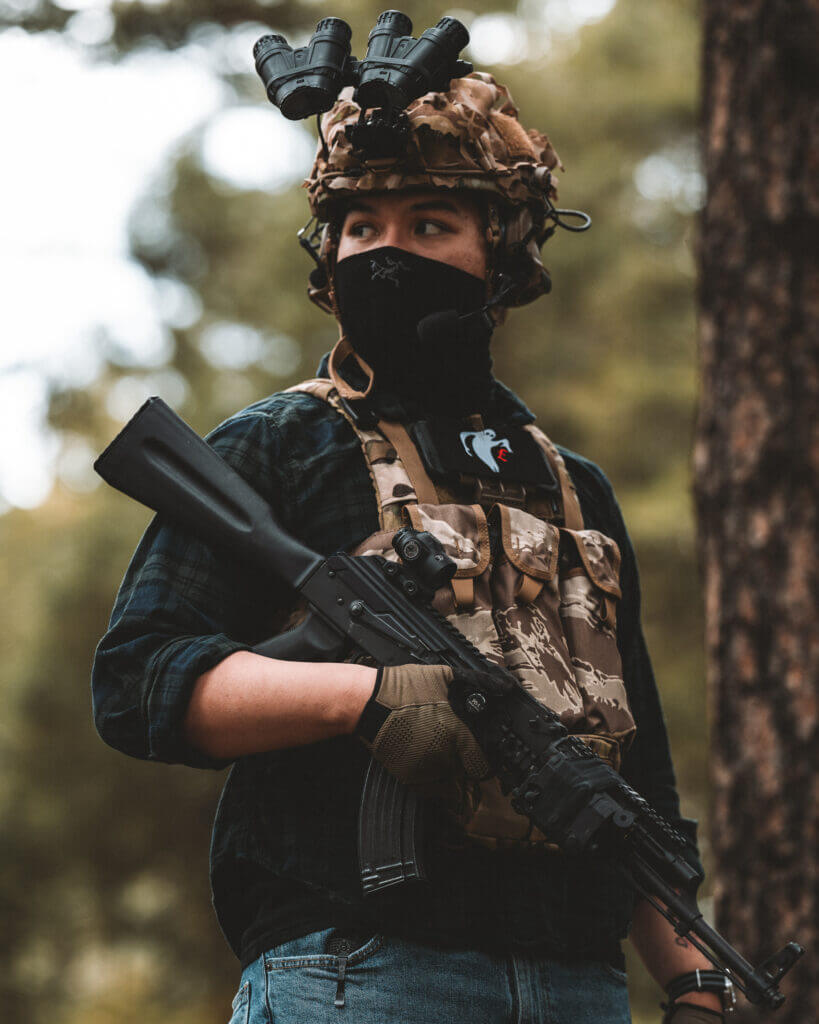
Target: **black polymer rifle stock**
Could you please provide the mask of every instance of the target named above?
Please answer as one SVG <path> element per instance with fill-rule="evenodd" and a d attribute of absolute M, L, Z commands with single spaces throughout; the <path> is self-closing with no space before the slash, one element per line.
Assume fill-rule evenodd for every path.
<path fill-rule="evenodd" d="M 311 607 L 303 624 L 254 648 L 261 655 L 292 660 L 341 660 L 353 648 L 383 665 L 416 663 L 449 665 L 457 675 L 450 697 L 454 710 L 469 725 L 516 809 L 558 842 L 566 855 L 600 853 L 613 858 L 630 886 L 645 897 L 752 1002 L 776 1010 L 785 1000 L 778 983 L 805 950 L 793 941 L 756 968 L 702 918 L 694 895 L 698 876 L 684 855 L 685 839 L 579 739 L 569 735 L 556 714 L 535 701 L 509 673 L 487 659 L 426 601 L 430 590 L 411 566 L 375 556 L 354 557 L 341 552 L 324 558 L 279 528 L 267 503 L 159 398 L 149 399 L 96 461 L 95 468 L 107 483 L 245 562 L 257 572 L 267 572 L 289 582 Z M 363 891 L 369 893 L 412 879 L 424 879 L 418 840 L 420 800 L 373 761 L 366 775 L 359 820 L 359 851 Z M 577 803 L 584 778 L 604 780 Z"/>

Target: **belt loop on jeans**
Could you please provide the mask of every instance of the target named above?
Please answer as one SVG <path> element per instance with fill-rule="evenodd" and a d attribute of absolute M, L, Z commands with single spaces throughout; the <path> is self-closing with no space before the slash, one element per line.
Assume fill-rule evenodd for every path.
<path fill-rule="evenodd" d="M 334 1004 L 337 1008 L 343 1008 L 345 1005 L 345 983 L 347 959 L 346 954 L 338 957 L 338 965 L 337 986 Z"/>

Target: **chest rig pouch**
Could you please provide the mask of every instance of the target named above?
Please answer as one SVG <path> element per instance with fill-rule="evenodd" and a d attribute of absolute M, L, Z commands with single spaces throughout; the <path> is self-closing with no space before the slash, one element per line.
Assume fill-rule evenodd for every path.
<path fill-rule="evenodd" d="M 360 397 L 337 372 L 337 362 L 331 359 L 331 379 L 310 380 L 288 390 L 307 392 L 326 401 L 350 422 L 360 441 L 377 499 L 380 529 L 360 544 L 352 554 L 398 559 L 390 541 L 398 529 L 408 525 L 434 534 L 458 567 L 453 580 L 436 592 L 433 604 L 490 660 L 508 669 L 542 703 L 559 714 L 563 723 L 617 770 L 636 729 L 627 699 L 616 638 L 620 554 L 616 542 L 598 531 L 584 529 L 578 500 L 561 455 L 547 437 L 532 424 L 521 429 L 549 468 L 531 485 L 457 472 L 456 483 L 432 478 L 416 439 L 403 424 L 381 420 L 366 426 L 352 412 L 350 401 Z M 512 808 L 495 778 L 481 782 L 455 783 L 439 796 L 469 840 L 487 845 L 548 845 L 550 840 Z M 487 429 L 476 422 L 468 426 L 474 432 Z"/>

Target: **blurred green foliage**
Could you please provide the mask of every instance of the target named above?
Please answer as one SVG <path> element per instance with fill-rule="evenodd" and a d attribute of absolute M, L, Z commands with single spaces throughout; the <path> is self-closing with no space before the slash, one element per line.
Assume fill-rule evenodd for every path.
<path fill-rule="evenodd" d="M 689 465 L 696 385 L 693 280 L 693 212 L 696 205 L 695 103 L 698 29 L 694 0 L 620 1 L 605 19 L 554 39 L 550 54 L 491 69 L 510 86 L 526 124 L 548 130 L 567 168 L 560 184 L 561 205 L 590 211 L 595 227 L 585 235 L 560 234 L 544 250 L 555 283 L 552 295 L 510 316 L 495 342 L 496 373 L 526 399 L 551 437 L 600 463 L 613 482 L 636 546 L 642 573 L 644 622 L 669 722 L 685 812 L 703 818 L 706 812 L 704 693 Z M 113 596 L 148 514 L 112 491 L 75 492 L 64 479 L 41 508 L 0 517 L 0 570 L 7 581 L 0 684 L 6 708 L 0 732 L 0 906 L 3 920 L 0 995 L 4 1020 L 34 1024 L 209 1024 L 224 1020 L 238 973 L 210 912 L 206 860 L 209 829 L 221 778 L 212 774 L 133 761 L 105 748 L 92 729 L 87 678 L 95 642 L 104 631 Z M 166 367 L 134 367 L 108 338 L 106 369 L 87 390 L 54 389 L 49 421 L 71 444 L 82 438 L 99 451 L 121 425 L 123 403 L 146 376 L 201 433 L 254 399 L 308 376 L 336 336 L 334 323 L 305 300 L 307 262 L 294 236 L 306 217 L 306 204 L 298 186 L 277 194 L 232 189 L 204 173 L 192 139 L 132 212 L 132 252 L 151 274 L 185 284 L 201 301 L 202 316 L 185 328 L 172 328 L 173 352 Z M 115 59 L 143 45 L 176 48 L 207 30 L 257 21 L 302 38 L 329 9 L 314 3 L 169 0 L 165 4 L 116 3 L 114 42 L 101 49 L 100 59 Z M 245 325 L 259 332 L 259 350 L 242 365 L 219 366 L 205 340 L 223 324 Z M 49 4 L 0 2 L 0 25 L 15 23 L 34 31 L 64 28 L 67 11 Z M 657 991 L 635 963 L 632 983 L 637 1021 L 657 1020 Z M 382 5 L 347 2 L 341 12 L 362 42 Z M 237 99 L 264 102 L 248 58 L 248 74 L 229 77 Z M 436 22 L 441 8 L 423 2 L 410 11 L 417 27 Z M 520 7 L 521 18 L 548 15 L 548 0 Z M 473 14 L 515 8 L 495 3 L 472 3 Z"/>

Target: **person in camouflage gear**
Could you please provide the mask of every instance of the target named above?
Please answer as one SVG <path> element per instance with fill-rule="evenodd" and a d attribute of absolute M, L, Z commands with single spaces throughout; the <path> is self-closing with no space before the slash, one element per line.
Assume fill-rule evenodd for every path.
<path fill-rule="evenodd" d="M 137 549 L 95 660 L 93 679 L 96 723 L 105 741 L 132 755 L 217 769 L 233 763 L 214 828 L 210 871 L 219 923 L 244 969 L 230 1024 L 349 1021 L 355 1024 L 528 1021 L 555 1024 L 624 1024 L 631 1019 L 619 942 L 627 931 L 660 984 L 707 963 L 646 904 L 633 902 L 611 865 L 566 857 L 510 809 L 473 738 L 448 707 L 449 669 L 409 665 L 381 671 L 360 663 L 316 664 L 267 660 L 251 650 L 293 612 L 286 591 L 238 577 L 228 557 L 162 523 L 154 523 Z M 492 376 L 488 333 L 460 327 L 484 305 L 496 325 L 509 308 L 533 301 L 551 287 L 539 250 L 557 224 L 556 153 L 546 135 L 522 127 L 508 91 L 488 74 L 474 73 L 409 104 L 407 149 L 394 158 L 366 159 L 346 133 L 362 112 L 344 93 L 323 119 L 324 140 L 306 184 L 311 211 L 324 225 L 309 297 L 339 321 L 341 338 L 315 379 L 256 403 L 216 429 L 210 443 L 265 496 L 285 527 L 314 548 L 394 557 L 389 540 L 406 523 L 435 532 L 459 566 L 455 580 L 435 595 L 435 605 L 497 662 L 506 666 L 690 837 L 695 857 L 695 824 L 681 818 L 661 712 L 640 628 L 635 560 L 611 488 L 598 467 L 546 439 L 523 404 Z M 357 804 L 369 752 L 428 796 L 428 881 L 368 903 L 361 894 L 355 860 Z M 560 486 L 555 504 L 528 486 L 501 486 L 479 473 L 432 481 L 407 428 L 412 421 L 453 415 L 475 434 L 489 422 L 531 432 Z M 668 1012 L 675 1024 L 705 1024 L 722 1019 L 715 996 L 693 992 Z M 451 309 L 448 332 L 422 334 L 423 319 Z"/>

